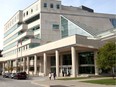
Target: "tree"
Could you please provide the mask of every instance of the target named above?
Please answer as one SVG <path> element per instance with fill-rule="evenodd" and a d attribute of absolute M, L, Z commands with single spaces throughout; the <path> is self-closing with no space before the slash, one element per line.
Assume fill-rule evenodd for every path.
<path fill-rule="evenodd" d="M 106 69 L 110 69 L 108 70 L 112 71 L 112 75 L 114 74 L 113 71 L 114 72 L 113 68 L 116 67 L 116 46 L 115 42 L 111 41 L 113 42 L 109 42 L 107 43 L 102 47 L 98 50 L 97 60 L 97 64 L 98 68 Z"/>

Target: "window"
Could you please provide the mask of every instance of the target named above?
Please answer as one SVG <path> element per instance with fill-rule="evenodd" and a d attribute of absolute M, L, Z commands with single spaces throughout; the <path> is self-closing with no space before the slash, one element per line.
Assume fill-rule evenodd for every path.
<path fill-rule="evenodd" d="M 92 52 L 82 52 L 78 54 L 79 56 L 79 64 L 94 64 L 94 53 Z"/>
<path fill-rule="evenodd" d="M 59 29 L 59 25 L 57 24 L 53 24 L 52 28 L 53 26 L 53 29 Z"/>
<path fill-rule="evenodd" d="M 84 36 L 92 36 L 92 35 L 83 29 L 81 28 L 80 27 L 69 20 L 62 16 L 61 17 L 61 32 L 62 38 L 76 34 Z"/>
<path fill-rule="evenodd" d="M 110 19 L 111 22 L 114 28 L 116 28 L 116 19 Z"/>
<path fill-rule="evenodd" d="M 40 17 L 39 13 L 38 15 L 35 16 L 25 21 L 25 23 L 29 24 L 39 19 Z"/>
<path fill-rule="evenodd" d="M 28 11 L 27 10 L 26 15 L 28 15 Z"/>
<path fill-rule="evenodd" d="M 44 3 L 44 7 L 46 8 L 47 7 L 47 3 Z"/>
<path fill-rule="evenodd" d="M 40 27 L 39 25 L 34 27 L 33 26 L 32 31 L 35 31 L 41 28 Z"/>
<path fill-rule="evenodd" d="M 57 9 L 60 9 L 60 5 L 58 3 L 56 6 Z"/>
<path fill-rule="evenodd" d="M 65 54 L 67 55 L 63 55 L 63 63 L 62 61 L 63 65 L 72 65 L 72 64 L 71 60 L 72 62 L 71 54 Z"/>
<path fill-rule="evenodd" d="M 31 13 L 33 13 L 33 9 L 31 9 Z"/>
<path fill-rule="evenodd" d="M 53 4 L 50 4 L 50 8 L 53 8 L 54 7 Z"/>
<path fill-rule="evenodd" d="M 55 56 L 51 56 L 50 60 L 52 60 L 50 62 L 51 66 L 55 66 L 56 62 Z"/>

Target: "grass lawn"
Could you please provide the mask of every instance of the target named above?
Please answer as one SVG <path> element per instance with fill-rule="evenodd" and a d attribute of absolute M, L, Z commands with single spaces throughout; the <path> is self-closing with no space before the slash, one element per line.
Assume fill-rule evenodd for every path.
<path fill-rule="evenodd" d="M 101 79 L 99 80 L 93 80 L 81 81 L 84 82 L 91 83 L 98 84 L 111 85 L 116 85 L 116 78 L 115 80 L 111 79 Z"/>
<path fill-rule="evenodd" d="M 60 78 L 56 80 L 73 80 L 84 79 L 88 79 L 90 77 L 79 77 L 75 78 Z"/>
<path fill-rule="evenodd" d="M 59 78 L 56 80 L 73 80 L 84 79 L 97 78 L 102 78 L 100 77 L 104 78 L 106 77 L 99 76 L 97 77 L 79 77 L 73 78 L 69 77 Z"/>

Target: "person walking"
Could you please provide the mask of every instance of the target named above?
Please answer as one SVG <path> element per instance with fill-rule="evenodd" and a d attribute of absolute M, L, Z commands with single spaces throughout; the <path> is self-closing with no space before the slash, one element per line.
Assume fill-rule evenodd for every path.
<path fill-rule="evenodd" d="M 54 81 L 56 78 L 56 73 L 54 71 L 53 75 Z"/>
<path fill-rule="evenodd" d="M 52 75 L 50 71 L 49 76 L 49 80 L 51 80 Z"/>

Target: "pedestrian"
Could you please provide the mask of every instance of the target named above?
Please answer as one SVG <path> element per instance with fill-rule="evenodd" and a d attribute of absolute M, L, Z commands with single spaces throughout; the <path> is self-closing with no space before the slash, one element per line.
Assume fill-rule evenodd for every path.
<path fill-rule="evenodd" d="M 62 71 L 62 75 L 64 78 L 64 71 Z"/>
<path fill-rule="evenodd" d="M 49 76 L 49 80 L 51 80 L 52 75 L 50 71 Z"/>
<path fill-rule="evenodd" d="M 56 73 L 54 71 L 53 75 L 54 81 L 56 78 Z"/>

